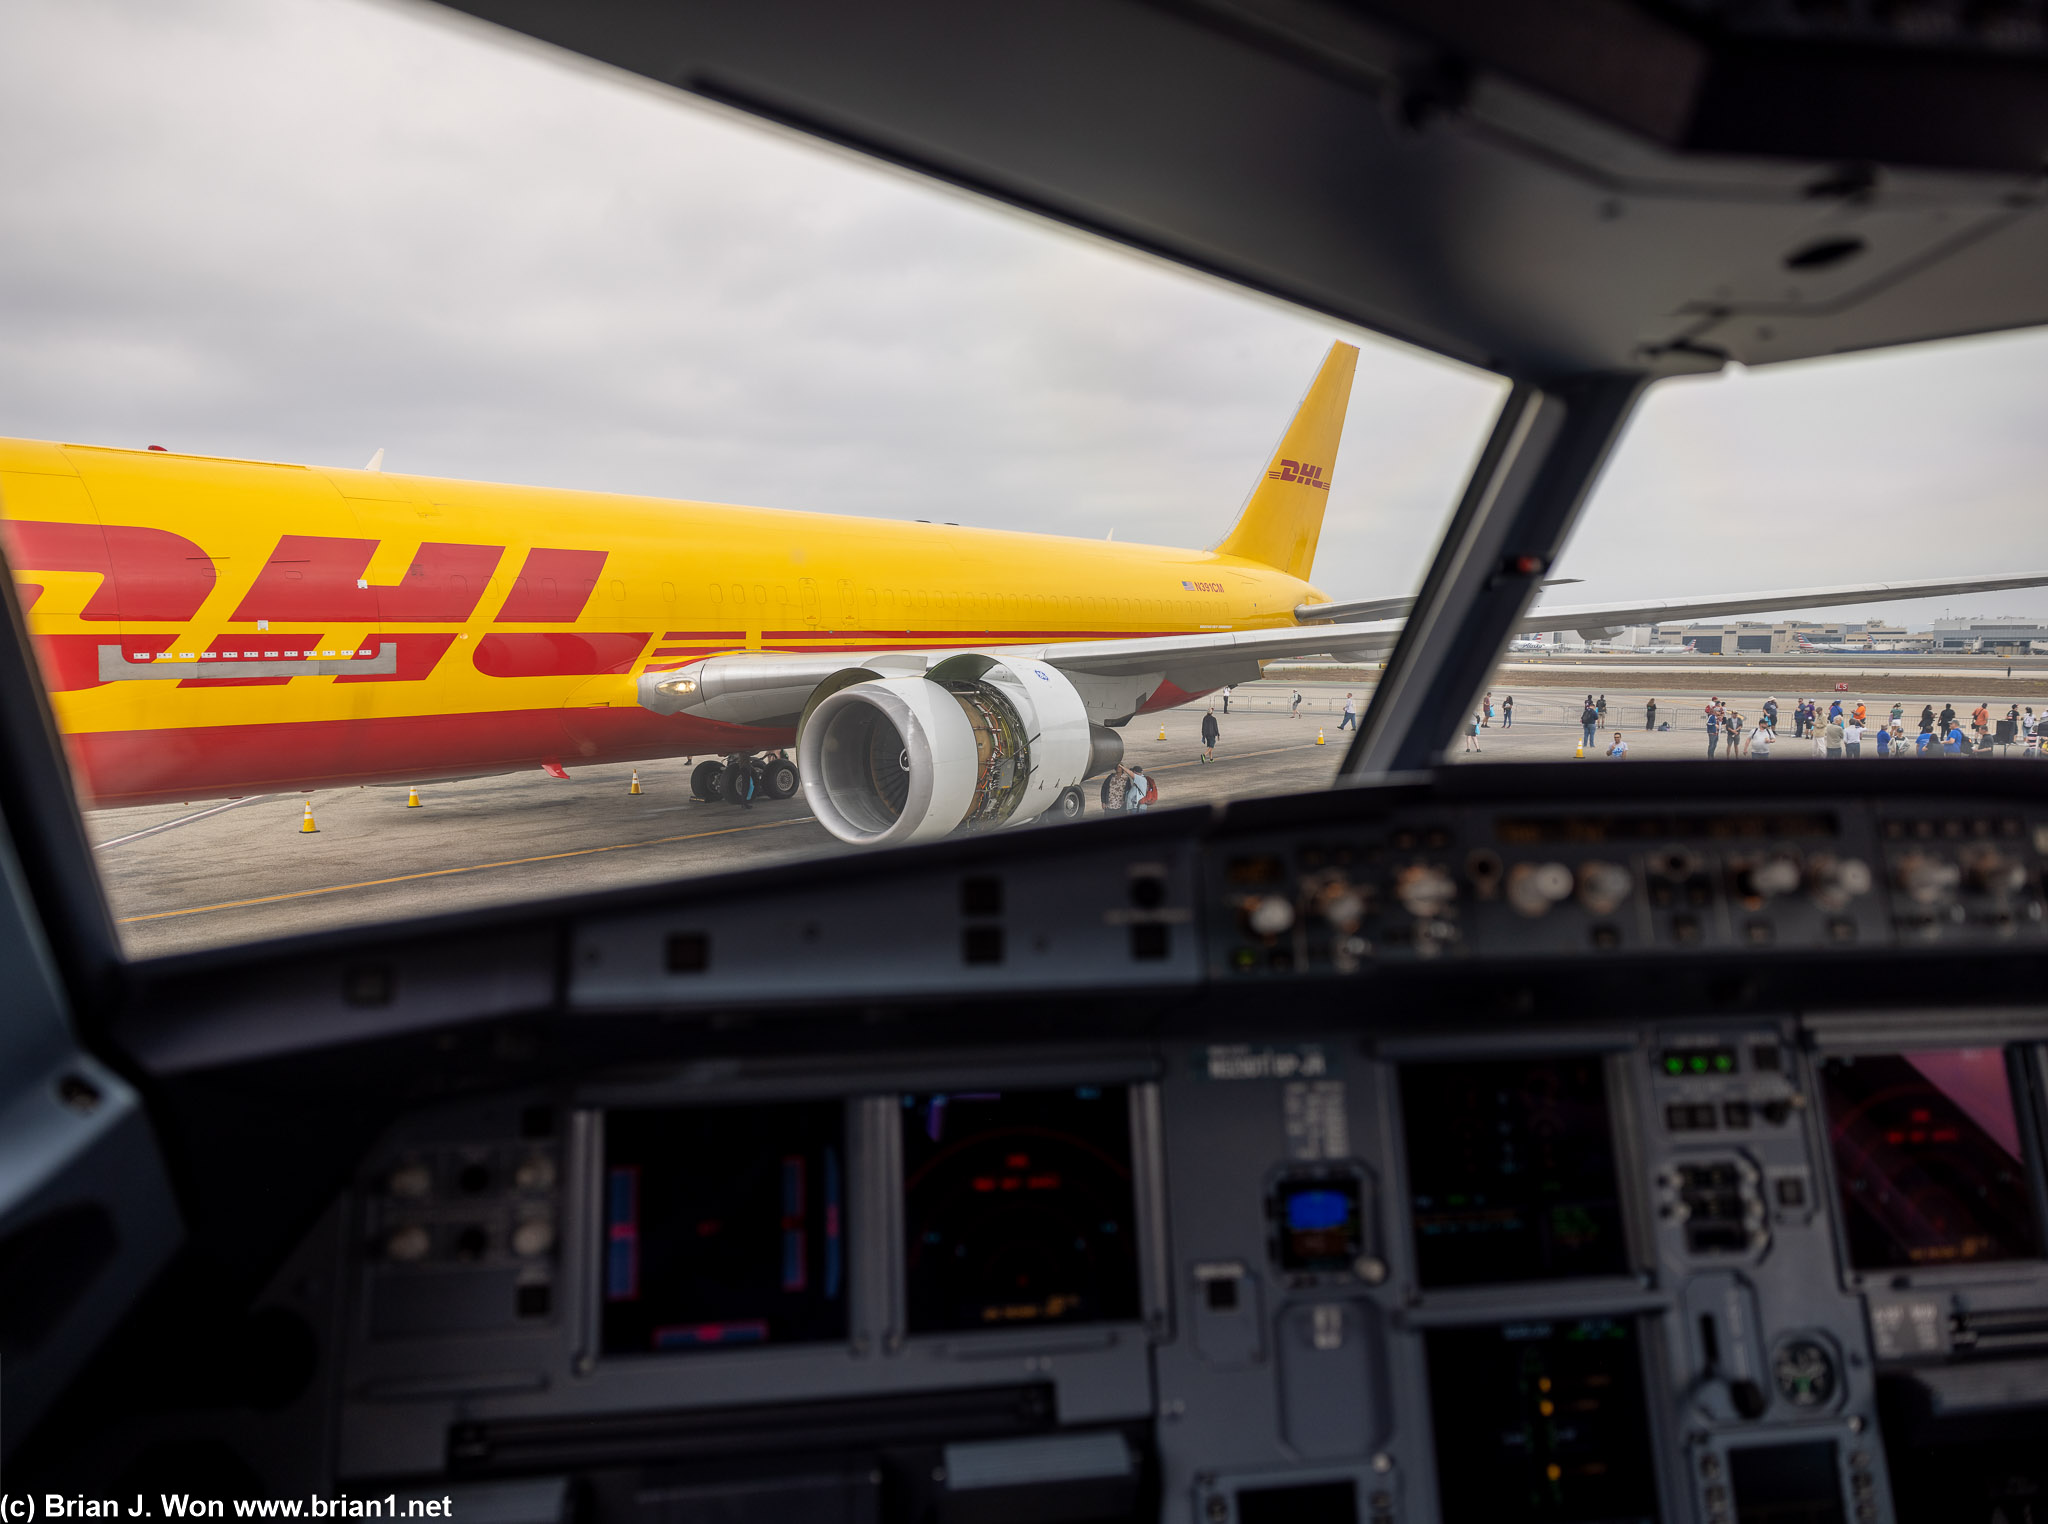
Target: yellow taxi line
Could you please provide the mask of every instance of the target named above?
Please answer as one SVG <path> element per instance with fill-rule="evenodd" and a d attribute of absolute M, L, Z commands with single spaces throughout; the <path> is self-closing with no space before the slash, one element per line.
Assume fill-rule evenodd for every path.
<path fill-rule="evenodd" d="M 812 817 L 805 817 L 653 839 L 552 853 L 515 859 L 417 872 L 373 880 L 293 891 L 230 902 L 119 918 L 120 925 L 229 909 L 246 907 L 443 876 L 449 876 L 596 854 L 808 823 Z"/>

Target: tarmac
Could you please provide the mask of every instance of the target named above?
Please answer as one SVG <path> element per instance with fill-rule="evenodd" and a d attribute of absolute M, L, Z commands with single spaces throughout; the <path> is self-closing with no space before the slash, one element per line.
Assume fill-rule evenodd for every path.
<path fill-rule="evenodd" d="M 691 797 L 688 762 L 679 758 L 638 765 L 643 793 L 632 795 L 627 765 L 578 766 L 565 781 L 538 771 L 420 787 L 421 808 L 407 808 L 404 787 L 373 786 L 90 812 L 85 816 L 113 916 L 129 956 L 146 957 L 325 928 L 694 876 L 855 850 L 835 841 L 812 817 L 803 799 L 757 802 L 750 811 Z M 1338 729 L 1347 686 L 1363 714 L 1371 693 L 1366 682 L 1268 681 L 1237 688 L 1228 714 L 1215 702 L 1222 733 L 1215 763 L 1199 762 L 1199 723 L 1207 702 L 1132 721 L 1123 731 L 1127 756 L 1155 778 L 1165 805 L 1319 789 L 1335 776 L 1351 734 Z M 1448 762 L 1572 759 L 1579 742 L 1580 691 L 1502 686 L 1495 696 L 1516 692 L 1515 724 L 1481 728 L 1476 754 L 1454 739 Z M 1611 689 L 1602 751 L 1618 728 L 1630 744 L 1629 762 L 1705 756 L 1702 709 L 1710 689 L 1698 684 L 1655 693 L 1667 730 L 1645 731 L 1646 688 Z M 1789 724 L 1773 760 L 1809 761 L 1811 748 L 1789 739 Z M 1881 690 L 1856 693 L 1881 717 L 1895 694 Z M 1823 690 L 1777 692 L 1786 711 L 1797 697 L 1833 698 L 1831 683 Z M 1963 711 L 1988 694 L 1971 690 L 1945 694 Z M 1289 718 L 1286 702 L 1296 687 L 1305 695 L 1301 717 Z M 1098 783 L 1090 783 L 1086 820 L 1100 818 Z M 1926 699 L 1897 695 L 1910 722 Z M 302 808 L 310 800 L 318 830 L 301 833 Z M 1748 715 L 1760 708 L 1760 695 L 1733 700 Z"/>

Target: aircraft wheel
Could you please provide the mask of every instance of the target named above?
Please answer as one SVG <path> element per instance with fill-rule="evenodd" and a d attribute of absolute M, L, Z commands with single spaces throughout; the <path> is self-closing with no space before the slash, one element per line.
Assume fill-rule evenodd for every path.
<path fill-rule="evenodd" d="M 1085 796 L 1079 787 L 1069 787 L 1061 792 L 1049 814 L 1054 821 L 1066 822 L 1080 819 L 1085 811 Z"/>
<path fill-rule="evenodd" d="M 799 782 L 797 769 L 794 764 L 786 760 L 777 759 L 767 763 L 762 770 L 762 790 L 769 798 L 779 800 L 790 798 L 795 794 Z"/>
<path fill-rule="evenodd" d="M 703 802 L 715 802 L 721 798 L 720 780 L 723 770 L 722 764 L 716 761 L 707 761 L 698 765 L 691 774 L 690 785 L 693 796 Z"/>

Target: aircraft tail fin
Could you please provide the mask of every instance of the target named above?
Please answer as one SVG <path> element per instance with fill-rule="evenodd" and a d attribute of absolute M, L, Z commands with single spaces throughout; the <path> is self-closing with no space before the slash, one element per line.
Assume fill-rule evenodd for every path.
<path fill-rule="evenodd" d="M 1339 341 L 1333 344 L 1261 477 L 1247 499 L 1233 528 L 1213 549 L 1219 554 L 1242 557 L 1307 580 L 1313 565 L 1358 355 L 1357 347 Z"/>

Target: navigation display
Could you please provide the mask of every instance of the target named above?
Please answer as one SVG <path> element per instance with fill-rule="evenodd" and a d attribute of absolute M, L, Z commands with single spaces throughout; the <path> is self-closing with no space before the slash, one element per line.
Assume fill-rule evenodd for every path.
<path fill-rule="evenodd" d="M 2012 1072 L 2004 1050 L 1989 1047 L 1826 1058 L 1818 1069 L 1851 1264 L 1862 1271 L 1967 1264 L 2040 1257 L 2041 1237 L 2029 1183 Z"/>
<path fill-rule="evenodd" d="M 913 1334 L 1136 1319 L 1139 1305 L 1128 1091 L 1119 1086 L 911 1096 L 901 1098 L 908 1323 Z"/>
<path fill-rule="evenodd" d="M 845 1338 L 847 1327 L 843 1198 L 844 1112 L 839 1101 L 661 1110 L 619 1110 L 606 1113 L 603 1175 L 602 1348 L 606 1354 L 700 1351 Z"/>
<path fill-rule="evenodd" d="M 1628 1267 L 1603 1062 L 1597 1054 L 1550 1059 L 1407 1065 L 1400 1076 L 1411 1206 L 1419 1277 L 1424 1287 L 1446 1288 L 1624 1274 Z"/>
<path fill-rule="evenodd" d="M 1429 1330 L 1425 1340 L 1442 1516 L 1446 1524 L 1491 1524 L 1510 1519 L 1559 1524 L 1650 1524 L 1659 1517 L 1638 1336 L 1633 1322 L 1611 1318 L 1584 1318 Z"/>

